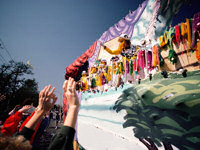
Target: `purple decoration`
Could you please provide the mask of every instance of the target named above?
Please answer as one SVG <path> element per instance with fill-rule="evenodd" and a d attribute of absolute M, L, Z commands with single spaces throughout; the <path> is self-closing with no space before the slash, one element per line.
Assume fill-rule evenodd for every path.
<path fill-rule="evenodd" d="M 121 34 L 125 34 L 128 35 L 129 38 L 131 38 L 133 33 L 134 27 L 134 26 L 137 22 L 142 14 L 144 10 L 145 9 L 148 2 L 148 0 L 145 0 L 141 5 L 141 7 L 139 7 L 134 11 L 129 12 L 129 14 L 127 15 L 122 19 L 117 23 L 119 24 L 113 25 L 115 26 L 108 28 L 110 29 L 103 33 L 104 34 L 100 37 L 99 41 L 103 43 L 105 43 L 121 35 Z"/>
<path fill-rule="evenodd" d="M 193 20 L 194 18 L 192 27 L 193 33 L 193 35 L 191 48 L 193 48 L 196 44 L 197 40 L 197 36 L 196 36 L 198 31 L 200 30 L 200 12 L 195 14 Z"/>
<path fill-rule="evenodd" d="M 102 85 L 106 84 L 106 80 L 104 74 L 103 74 L 101 82 Z"/>
<path fill-rule="evenodd" d="M 128 75 L 129 71 L 129 62 L 130 61 L 126 60 L 126 72 Z"/>
<path fill-rule="evenodd" d="M 98 40 L 97 43 L 95 51 L 92 57 L 88 59 L 89 65 L 89 67 L 91 67 L 95 64 L 97 56 L 98 56 L 100 49 L 100 43 Z"/>
<path fill-rule="evenodd" d="M 152 63 L 152 53 L 153 52 L 149 51 L 147 53 L 147 66 L 149 71 L 153 70 Z"/>

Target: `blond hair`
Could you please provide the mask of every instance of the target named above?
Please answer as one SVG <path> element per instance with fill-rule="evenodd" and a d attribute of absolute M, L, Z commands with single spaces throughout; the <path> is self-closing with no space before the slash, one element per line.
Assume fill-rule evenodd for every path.
<path fill-rule="evenodd" d="M 3 150 L 31 150 L 32 147 L 29 141 L 28 140 L 24 140 L 26 139 L 22 136 L 21 135 L 16 137 L 9 137 L 2 135 L 0 135 L 0 149 Z"/>

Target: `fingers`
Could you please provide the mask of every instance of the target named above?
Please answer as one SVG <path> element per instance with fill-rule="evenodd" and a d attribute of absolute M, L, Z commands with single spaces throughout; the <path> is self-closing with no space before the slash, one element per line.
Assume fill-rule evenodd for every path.
<path fill-rule="evenodd" d="M 65 80 L 63 84 L 63 89 L 65 93 L 67 90 L 68 80 Z"/>
<path fill-rule="evenodd" d="M 55 87 L 53 87 L 53 88 L 48 95 L 49 96 L 53 95 L 55 90 Z"/>
<path fill-rule="evenodd" d="M 64 93 L 68 92 L 67 91 L 71 92 L 75 92 L 76 87 L 76 83 L 73 78 L 69 77 L 69 79 L 64 81 L 63 86 Z"/>
<path fill-rule="evenodd" d="M 40 91 L 39 98 L 41 98 L 44 94 L 45 91 L 47 87 L 46 85 L 44 89 Z"/>
<path fill-rule="evenodd" d="M 41 98 L 41 97 L 48 97 L 51 96 L 54 92 L 55 91 L 55 87 L 53 87 L 53 89 L 50 91 L 51 88 L 51 85 L 45 86 L 45 88 L 40 92 L 39 96 Z M 50 92 L 49 91 L 50 91 Z"/>
<path fill-rule="evenodd" d="M 53 98 L 53 99 L 52 105 L 53 107 L 56 102 L 58 98 L 56 97 Z"/>
<path fill-rule="evenodd" d="M 53 106 L 57 100 L 57 98 L 55 94 L 54 95 L 55 88 L 54 86 L 51 90 L 51 87 L 53 86 L 49 85 L 48 86 L 44 86 L 46 87 L 40 92 L 39 96 L 39 100 L 38 109 L 44 111 L 42 112 L 46 112 L 50 110 Z M 51 99 L 53 99 L 53 102 L 51 102 Z"/>
<path fill-rule="evenodd" d="M 49 92 L 51 88 L 51 85 L 47 86 L 47 87 L 44 93 L 45 96 L 49 96 Z"/>
<path fill-rule="evenodd" d="M 69 91 L 74 93 L 76 89 L 76 83 L 73 78 L 69 78 L 67 89 L 68 91 L 69 89 Z"/>
<path fill-rule="evenodd" d="M 29 105 L 26 105 L 23 107 L 26 111 L 32 108 L 34 106 Z"/>
<path fill-rule="evenodd" d="M 41 90 L 39 94 L 39 98 L 41 98 L 43 93 L 43 90 Z"/>
<path fill-rule="evenodd" d="M 30 105 L 27 105 L 28 108 L 32 108 L 34 106 Z"/>
<path fill-rule="evenodd" d="M 76 90 L 76 83 L 77 82 L 73 81 L 72 86 L 72 92 L 74 93 Z"/>
<path fill-rule="evenodd" d="M 69 79 L 67 87 L 67 91 L 68 90 L 72 88 L 72 84 L 74 80 L 73 78 L 69 78 Z"/>

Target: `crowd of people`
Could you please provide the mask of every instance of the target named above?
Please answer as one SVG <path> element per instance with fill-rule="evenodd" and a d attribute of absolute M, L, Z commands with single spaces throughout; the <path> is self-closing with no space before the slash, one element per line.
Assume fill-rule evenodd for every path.
<path fill-rule="evenodd" d="M 25 105 L 21 107 L 17 105 L 13 110 L 9 112 L 9 116 L 2 124 L 0 130 L 0 149 L 11 150 L 18 149 L 18 150 L 41 149 L 37 146 L 39 146 L 40 138 L 44 132 L 47 127 L 52 123 L 56 130 L 58 128 L 58 124 L 62 119 L 62 108 L 55 105 L 57 98 L 55 94 L 54 95 L 55 88 L 50 85 L 44 87 L 44 89 L 40 91 L 38 102 L 38 106 L 34 107 L 33 105 Z M 50 144 L 48 146 L 48 150 L 61 149 L 66 149 L 68 150 L 73 149 L 73 144 L 75 132 L 75 128 L 79 109 L 80 105 L 78 97 L 76 93 L 76 83 L 73 78 L 70 78 L 64 82 L 63 87 L 64 93 L 68 100 L 68 105 L 69 107 L 67 115 L 64 119 L 64 123 L 59 132 L 56 133 L 51 140 Z M 1 95 L 1 101 L 6 97 Z"/>

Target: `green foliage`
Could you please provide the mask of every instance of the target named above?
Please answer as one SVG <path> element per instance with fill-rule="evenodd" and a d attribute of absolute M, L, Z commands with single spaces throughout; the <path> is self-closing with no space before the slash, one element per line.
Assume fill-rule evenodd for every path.
<path fill-rule="evenodd" d="M 30 99 L 32 103 L 37 103 L 38 99 L 38 85 L 35 79 L 28 79 L 28 76 L 33 75 L 32 70 L 32 69 L 29 65 L 25 64 L 22 62 L 17 62 L 11 61 L 7 64 L 5 64 L 1 65 L 0 70 L 0 93 L 6 95 L 6 100 L 4 100 L 1 104 L 1 110 L 0 115 L 3 113 L 7 112 L 14 108 L 14 106 L 18 104 L 22 105 L 26 99 Z M 27 103 L 25 104 L 29 104 L 31 103 Z"/>

